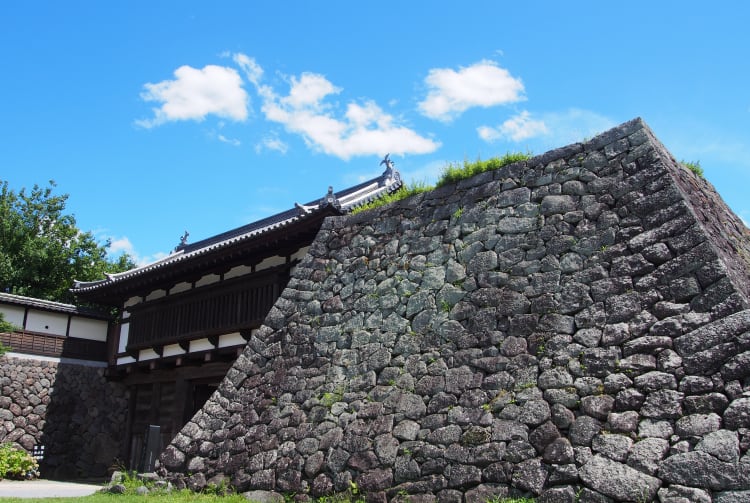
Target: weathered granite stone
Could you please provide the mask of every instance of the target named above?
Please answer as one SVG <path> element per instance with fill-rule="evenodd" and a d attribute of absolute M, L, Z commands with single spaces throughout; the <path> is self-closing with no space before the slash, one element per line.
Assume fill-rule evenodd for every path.
<path fill-rule="evenodd" d="M 708 414 L 694 414 L 681 417 L 675 423 L 675 433 L 681 437 L 696 437 L 703 436 L 711 432 L 717 431 L 721 425 L 721 417 L 714 413 Z"/>
<path fill-rule="evenodd" d="M 681 502 L 700 503 L 712 503 L 711 497 L 707 491 L 695 488 L 674 484 L 667 488 L 662 488 L 658 491 L 658 495 L 661 502 L 666 503 L 677 503 Z"/>
<path fill-rule="evenodd" d="M 448 479 L 448 486 L 451 488 L 464 488 L 476 485 L 481 481 L 481 470 L 475 466 L 459 464 L 451 465 L 446 469 L 446 475 Z"/>
<path fill-rule="evenodd" d="M 739 461 L 740 451 L 740 447 L 737 432 L 723 429 L 710 432 L 704 435 L 696 445 L 694 450 L 708 453 L 722 461 L 730 463 L 735 463 Z"/>
<path fill-rule="evenodd" d="M 509 492 L 508 486 L 501 484 L 481 484 L 470 490 L 465 492 L 464 497 L 465 503 L 484 503 L 489 501 L 507 497 Z M 409 502 L 413 501 L 411 496 Z"/>
<path fill-rule="evenodd" d="M 540 389 L 545 390 L 552 388 L 564 388 L 573 384 L 573 378 L 565 369 L 557 367 L 545 371 L 540 374 L 537 384 Z"/>
<path fill-rule="evenodd" d="M 523 405 L 517 420 L 522 423 L 534 426 L 542 423 L 546 421 L 550 418 L 550 408 L 546 401 L 540 400 L 530 400 Z"/>
<path fill-rule="evenodd" d="M 633 440 L 625 435 L 617 434 L 598 434 L 592 440 L 592 451 L 615 461 L 624 462 L 627 460 L 629 452 L 633 444 Z"/>
<path fill-rule="evenodd" d="M 529 441 L 540 454 L 545 451 L 546 447 L 555 440 L 559 438 L 560 434 L 558 429 L 551 421 L 547 421 L 532 431 L 529 436 Z"/>
<path fill-rule="evenodd" d="M 564 487 L 555 487 L 547 490 L 535 500 L 539 503 L 575 503 L 577 500 L 575 489 L 571 486 L 566 486 Z"/>
<path fill-rule="evenodd" d="M 665 439 L 653 437 L 651 438 L 646 438 L 635 443 L 628 454 L 627 461 L 628 465 L 650 475 L 655 475 L 657 471 L 660 461 L 666 456 L 669 449 L 669 442 Z"/>
<path fill-rule="evenodd" d="M 618 411 L 639 410 L 642 405 L 645 401 L 646 397 L 636 389 L 632 388 L 626 388 L 616 394 L 614 405 L 614 410 Z"/>
<path fill-rule="evenodd" d="M 651 437 L 667 439 L 671 437 L 674 433 L 674 431 L 672 423 L 668 421 L 664 421 L 649 419 L 644 419 L 640 421 L 638 428 L 638 436 L 644 438 L 649 438 Z"/>
<path fill-rule="evenodd" d="M 637 428 L 639 419 L 638 413 L 634 411 L 627 411 L 622 413 L 612 412 L 607 416 L 607 429 L 613 432 L 620 433 L 634 432 Z"/>
<path fill-rule="evenodd" d="M 600 493 L 584 487 L 577 493 L 578 499 L 578 503 L 612 503 L 614 500 Z"/>
<path fill-rule="evenodd" d="M 750 501 L 750 490 L 746 490 L 742 491 L 726 491 L 717 493 L 713 501 L 715 503 L 742 503 Z"/>
<path fill-rule="evenodd" d="M 750 486 L 750 473 L 744 463 L 728 463 L 720 460 L 705 452 L 699 451 L 692 451 L 674 455 L 667 458 L 660 465 L 659 473 L 662 480 L 672 484 L 688 485 L 694 487 L 707 488 L 720 491 L 738 489 L 745 489 Z"/>
<path fill-rule="evenodd" d="M 542 493 L 548 475 L 546 466 L 538 459 L 529 459 L 521 462 L 516 465 L 513 471 L 512 480 L 513 485 L 518 488 L 538 495 Z"/>
<path fill-rule="evenodd" d="M 586 414 L 602 421 L 607 420 L 609 414 L 612 410 L 614 405 L 615 399 L 608 395 L 596 395 L 592 396 L 586 396 L 581 399 L 581 409 Z"/>
<path fill-rule="evenodd" d="M 649 393 L 655 391 L 668 389 L 669 390 L 677 390 L 677 383 L 674 375 L 665 372 L 651 371 L 638 376 L 634 380 L 634 386 L 642 392 Z"/>
<path fill-rule="evenodd" d="M 702 376 L 692 376 L 688 375 L 681 379 L 679 385 L 679 391 L 689 394 L 699 394 L 709 392 L 713 390 L 713 381 L 709 378 Z"/>
<path fill-rule="evenodd" d="M 586 416 L 579 416 L 570 427 L 569 436 L 572 445 L 577 446 L 590 446 L 592 439 L 601 431 L 601 423 L 592 417 Z"/>
<path fill-rule="evenodd" d="M 608 459 L 601 456 L 594 456 L 581 468 L 579 473 L 582 481 L 590 488 L 598 492 L 611 497 L 618 501 L 652 501 L 661 485 L 661 481 L 654 477 L 647 475 L 628 466 Z"/>
<path fill-rule="evenodd" d="M 546 446 L 543 452 L 543 461 L 550 464 L 566 464 L 573 463 L 575 454 L 572 446 L 570 442 L 567 438 L 557 438 Z"/>
<path fill-rule="evenodd" d="M 686 414 L 706 414 L 714 412 L 721 415 L 729 405 L 729 400 L 726 395 L 722 393 L 714 392 L 696 396 L 689 396 L 684 399 L 683 404 L 683 409 Z"/>
<path fill-rule="evenodd" d="M 646 400 L 641 408 L 641 415 L 651 418 L 660 419 L 676 419 L 682 415 L 682 408 L 681 403 L 684 396 L 681 392 L 666 390 L 659 390 L 648 394 Z"/>
<path fill-rule="evenodd" d="M 741 398 L 731 402 L 724 412 L 723 416 L 724 426 L 731 430 L 736 430 L 740 428 L 750 428 L 750 398 Z"/>

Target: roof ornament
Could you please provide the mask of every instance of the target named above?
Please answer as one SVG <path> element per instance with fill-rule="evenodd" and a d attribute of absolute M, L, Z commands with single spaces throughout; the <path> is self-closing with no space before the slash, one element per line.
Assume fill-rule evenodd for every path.
<path fill-rule="evenodd" d="M 174 250 L 175 252 L 179 251 L 183 249 L 187 246 L 187 240 L 189 236 L 189 231 L 185 230 L 183 235 L 180 237 L 180 241 L 178 245 L 176 246 Z"/>
<path fill-rule="evenodd" d="M 332 206 L 339 209 L 341 208 L 341 204 L 336 196 L 333 191 L 333 187 L 329 185 L 328 191 L 324 198 L 323 197 L 318 205 L 322 208 L 328 206 Z"/>
<path fill-rule="evenodd" d="M 389 158 L 390 154 L 388 152 L 380 163 L 380 165 L 385 164 L 386 168 L 381 177 L 388 183 L 398 181 L 400 181 L 400 173 L 395 168 L 395 163 Z M 381 186 L 386 184 L 381 182 Z"/>
<path fill-rule="evenodd" d="M 299 210 L 300 214 L 308 214 L 311 212 L 311 208 L 307 206 L 301 204 L 297 202 L 295 202 L 295 208 Z"/>

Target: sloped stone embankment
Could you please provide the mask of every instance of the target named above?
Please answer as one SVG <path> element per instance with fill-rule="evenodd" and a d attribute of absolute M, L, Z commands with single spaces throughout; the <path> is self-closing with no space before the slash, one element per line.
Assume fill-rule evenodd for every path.
<path fill-rule="evenodd" d="M 709 184 L 678 165 L 641 121 L 636 119 L 583 144 L 576 144 L 370 212 L 328 220 L 257 336 L 253 338 L 216 393 L 165 450 L 159 463 L 164 474 L 196 488 L 226 476 L 240 490 L 257 489 L 316 496 L 355 486 L 375 502 L 410 495 L 411 501 L 479 501 L 495 495 L 533 494 L 543 502 L 745 501 L 750 498 L 750 312 L 747 299 L 750 256 L 749 232 L 726 207 Z"/>

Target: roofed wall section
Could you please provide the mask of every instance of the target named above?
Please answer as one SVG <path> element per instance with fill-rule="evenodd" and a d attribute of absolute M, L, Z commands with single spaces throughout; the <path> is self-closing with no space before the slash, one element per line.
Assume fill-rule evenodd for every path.
<path fill-rule="evenodd" d="M 719 493 L 738 498 L 750 489 L 750 400 L 743 395 L 750 391 L 750 312 L 748 308 L 746 263 L 730 250 L 747 250 L 747 228 L 723 228 L 723 209 L 712 187 L 677 165 L 638 118 L 583 144 L 576 144 L 369 212 L 327 220 L 287 287 L 218 390 L 166 449 L 159 462 L 163 473 L 196 489 L 226 477 L 238 490 L 257 489 L 316 496 L 357 487 L 375 501 L 419 494 L 426 501 L 461 502 L 508 495 L 541 495 L 543 501 L 647 501 L 673 497 L 705 502 Z"/>

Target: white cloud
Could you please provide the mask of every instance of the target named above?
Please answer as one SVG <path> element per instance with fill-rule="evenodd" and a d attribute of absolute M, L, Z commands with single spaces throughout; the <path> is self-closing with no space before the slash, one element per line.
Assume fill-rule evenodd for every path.
<path fill-rule="evenodd" d="M 477 129 L 479 136 L 484 140 L 490 142 L 506 139 L 518 142 L 548 133 L 547 125 L 541 120 L 536 120 L 531 118 L 531 114 L 527 111 L 522 111 L 521 113 L 505 121 L 497 127 L 481 126 Z"/>
<path fill-rule="evenodd" d="M 373 101 L 349 102 L 343 110 L 330 98 L 343 91 L 324 76 L 316 73 L 306 73 L 288 78 L 290 92 L 286 95 L 276 92 L 272 86 L 263 82 L 264 70 L 253 58 L 241 53 L 223 53 L 220 57 L 231 57 L 238 69 L 212 65 L 199 69 L 183 66 L 174 71 L 175 79 L 145 84 L 142 100 L 162 103 L 160 107 L 153 109 L 153 118 L 136 121 L 137 125 L 148 129 L 174 120 L 202 120 L 209 114 L 236 121 L 244 121 L 248 116 L 248 95 L 243 87 L 243 77 L 255 87 L 263 103 L 262 108 L 266 120 L 280 124 L 289 132 L 300 135 L 309 148 L 346 160 L 354 156 L 390 153 L 394 155 L 431 153 L 440 147 L 440 143 L 418 133 L 384 111 Z M 266 137 L 255 146 L 257 152 L 266 149 L 286 153 L 288 144 L 275 135 Z M 240 141 L 221 135 L 215 135 L 218 140 L 238 146 Z"/>
<path fill-rule="evenodd" d="M 110 245 L 107 252 L 111 255 L 118 256 L 123 253 L 127 253 L 130 255 L 134 255 L 134 248 L 132 244 L 127 237 L 122 237 L 118 238 L 110 238 Z"/>
<path fill-rule="evenodd" d="M 233 55 L 233 59 L 243 71 L 248 81 L 256 85 L 258 85 L 263 74 L 263 70 L 256 62 L 253 58 L 241 53 L 237 53 Z"/>
<path fill-rule="evenodd" d="M 267 119 L 284 125 L 287 130 L 301 135 L 309 147 L 346 160 L 354 156 L 367 155 L 381 155 L 387 152 L 394 154 L 418 153 L 428 153 L 437 149 L 440 144 L 404 126 L 397 124 L 392 116 L 386 113 L 371 100 L 363 104 L 349 103 L 342 118 L 337 118 L 333 107 L 325 101 L 329 96 L 341 93 L 341 89 L 335 86 L 322 75 L 304 72 L 299 78 L 290 78 L 290 90 L 288 96 L 278 96 L 269 85 L 257 85 L 258 91 L 264 101 L 262 109 Z"/>
<path fill-rule="evenodd" d="M 562 112 L 547 113 L 541 114 L 541 119 L 547 127 L 548 131 L 545 136 L 554 147 L 558 147 L 564 145 L 585 140 L 594 136 L 617 125 L 615 121 L 598 113 L 587 110 L 575 108 L 570 108 Z"/>
<path fill-rule="evenodd" d="M 497 65 L 494 61 L 485 60 L 457 71 L 451 69 L 441 68 L 430 70 L 424 82 L 429 89 L 428 95 L 418 106 L 421 113 L 430 118 L 446 122 L 450 121 L 471 107 L 488 107 L 512 103 L 525 100 L 523 82 L 519 79 L 514 77 L 505 69 Z"/>
<path fill-rule="evenodd" d="M 255 147 L 256 153 L 260 153 L 264 150 L 276 151 L 282 154 L 286 154 L 288 150 L 288 145 L 277 136 L 275 135 L 268 135 L 261 140 Z"/>
<path fill-rule="evenodd" d="M 161 102 L 161 107 L 153 108 L 154 118 L 135 121 L 137 125 L 147 128 L 151 128 L 170 121 L 187 120 L 202 121 L 209 113 L 236 121 L 244 121 L 248 115 L 248 95 L 242 86 L 243 80 L 235 69 L 213 65 L 207 65 L 202 70 L 185 65 L 174 71 L 175 80 L 166 80 L 161 82 L 145 84 L 141 98 L 145 101 Z"/>
<path fill-rule="evenodd" d="M 484 126 L 477 128 L 478 135 L 484 140 L 490 142 L 501 140 L 518 142 L 533 139 L 539 140 L 535 146 L 543 149 L 554 148 L 583 140 L 594 136 L 615 126 L 616 122 L 607 117 L 591 111 L 575 108 L 570 108 L 560 112 L 550 112 L 533 115 L 525 110 L 496 127 Z"/>
<path fill-rule="evenodd" d="M 229 138 L 221 134 L 218 134 L 217 137 L 219 141 L 229 144 L 233 146 L 240 146 L 242 142 L 238 139 L 234 138 Z"/>
<path fill-rule="evenodd" d="M 162 252 L 157 252 L 151 255 L 145 256 L 141 256 L 135 249 L 128 237 L 109 237 L 110 246 L 107 250 L 108 256 L 114 259 L 124 253 L 128 254 L 137 266 L 143 266 L 165 257 L 169 254 L 168 253 Z"/>

